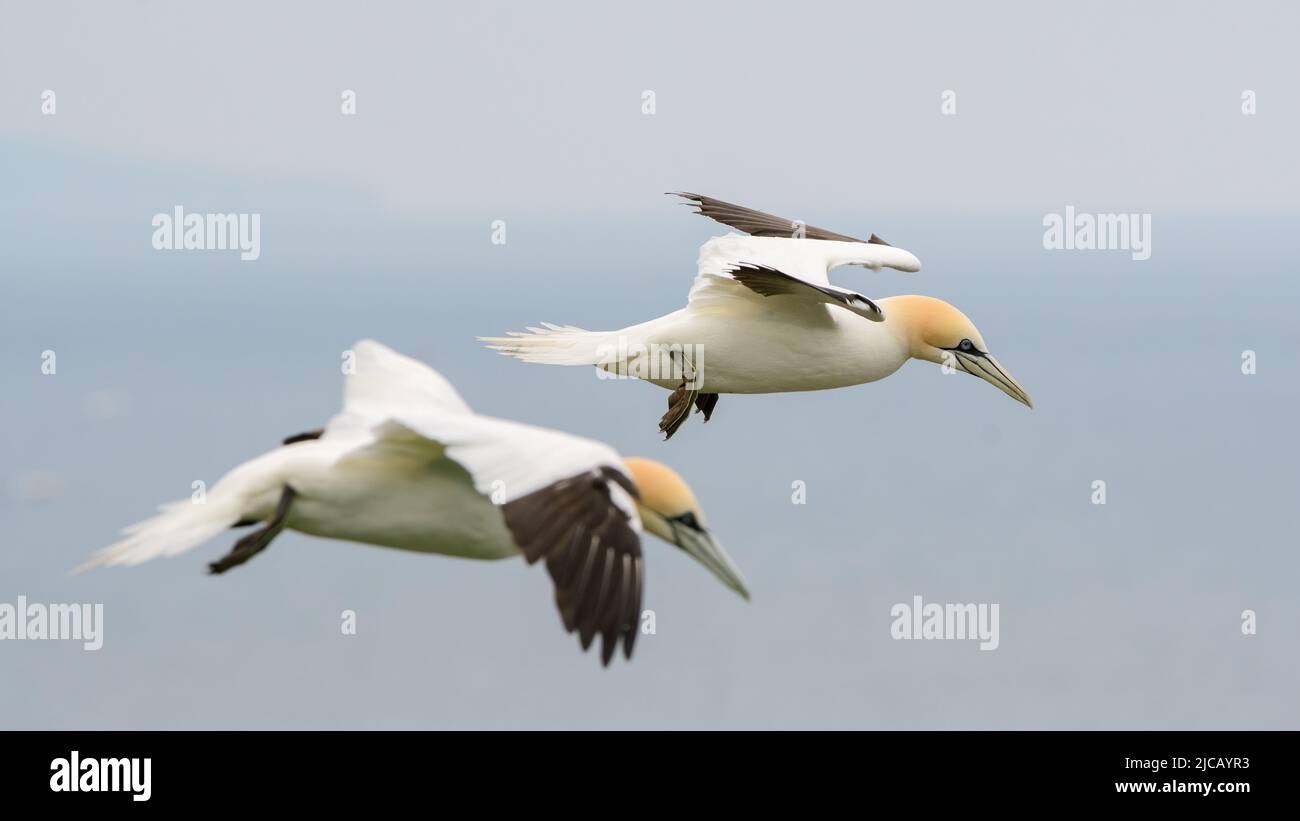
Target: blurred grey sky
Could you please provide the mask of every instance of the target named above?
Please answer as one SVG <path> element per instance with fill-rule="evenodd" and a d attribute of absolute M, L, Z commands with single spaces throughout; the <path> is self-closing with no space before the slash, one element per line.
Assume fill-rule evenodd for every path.
<path fill-rule="evenodd" d="M 552 727 L 1207 728 L 1300 726 L 1294 422 L 1300 395 L 1294 241 L 1300 61 L 1291 42 L 1300 13 L 1283 4 L 994 6 L 644 4 L 635 8 L 314 4 L 120 7 L 5 4 L 0 40 L 0 515 L 0 600 L 104 602 L 106 644 L 94 654 L 71 642 L 0 642 L 0 727 Z M 337 409 L 340 351 L 368 335 L 439 367 L 477 410 L 580 432 L 671 463 L 688 477 L 755 594 L 746 604 L 668 545 L 647 543 L 647 599 L 659 631 L 640 640 L 635 662 L 604 671 L 561 630 L 543 569 L 412 555 L 286 534 L 252 563 L 218 579 L 201 572 L 230 539 L 170 560 L 70 577 L 65 572 L 127 525 Z M 855 235 L 874 230 L 922 258 L 922 273 L 839 271 L 836 281 L 869 294 L 930 293 L 961 306 L 1037 403 L 1031 413 L 982 383 L 914 362 L 880 384 L 808 395 L 724 397 L 708 427 L 693 423 L 667 444 L 654 435 L 665 395 L 651 386 L 598 380 L 592 371 L 523 365 L 485 352 L 472 339 L 544 320 L 616 328 L 680 306 L 710 225 L 659 194 L 696 189 Z M 261 213 L 262 259 L 241 264 L 236 253 L 152 251 L 150 218 L 179 204 L 188 210 Z M 999 602 L 1002 646 L 890 640 L 890 607 L 919 593 L 929 602 Z M 1154 253 L 1044 251 L 1041 218 L 1068 205 L 1090 212 L 1151 212 Z M 358 611 L 358 636 L 340 635 L 341 610 Z M 1240 635 L 1241 610 L 1259 613 L 1259 635 Z M 357 116 L 339 114 L 341 90 L 358 92 Z M 508 245 L 489 243 L 493 219 L 507 220 Z M 1108 481 L 1108 504 L 1090 504 L 1092 480 Z M 58 352 L 58 375 L 40 375 L 44 349 Z M 944 89 L 957 91 L 957 116 L 939 114 Z M 808 483 L 808 504 L 790 505 L 792 481 Z M 57 92 L 57 115 L 41 115 L 42 90 Z M 1240 373 L 1244 349 L 1257 351 L 1258 374 Z M 1257 92 L 1258 114 L 1240 113 L 1244 89 Z M 656 92 L 656 114 L 640 113 L 645 89 Z"/>
<path fill-rule="evenodd" d="M 140 161 L 162 176 L 207 170 L 276 185 L 287 180 L 352 188 L 385 207 L 423 218 L 510 211 L 512 215 L 645 216 L 658 204 L 646 194 L 689 186 L 751 194 L 792 209 L 888 223 L 891 214 L 1015 214 L 1022 205 L 1059 208 L 1063 199 L 1089 209 L 1228 215 L 1294 212 L 1298 164 L 1283 161 L 1299 120 L 1292 35 L 1300 16 L 1293 4 L 1085 4 L 1000 3 L 991 5 L 672 3 L 616 4 L 379 4 L 362 12 L 352 3 L 234 3 L 198 8 L 165 4 L 10 4 L 0 42 L 0 100 L 6 135 Z M 939 117 L 939 94 L 948 88 L 958 93 L 958 117 Z M 340 90 L 357 91 L 359 117 L 339 116 Z M 46 88 L 58 93 L 59 115 L 41 116 L 38 95 Z M 1258 92 L 1256 118 L 1239 116 L 1242 90 Z M 656 91 L 657 114 L 641 115 L 640 94 Z"/>

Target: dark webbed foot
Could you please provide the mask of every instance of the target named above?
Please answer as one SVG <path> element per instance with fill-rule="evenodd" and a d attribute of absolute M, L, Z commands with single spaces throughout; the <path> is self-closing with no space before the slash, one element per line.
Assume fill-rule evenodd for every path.
<path fill-rule="evenodd" d="M 688 418 L 692 406 L 698 403 L 700 381 L 697 377 L 697 372 L 693 362 L 681 352 L 674 352 L 671 357 L 680 367 L 684 380 L 670 395 L 668 402 L 668 410 L 661 419 L 659 425 L 660 431 L 665 434 L 665 440 L 670 439 Z M 709 411 L 712 411 L 712 404 L 709 404 Z M 710 395 L 714 397 L 713 402 L 716 402 L 716 395 Z"/>
<path fill-rule="evenodd" d="M 240 539 L 226 556 L 209 564 L 209 574 L 220 574 L 247 561 L 268 546 L 285 527 L 288 513 L 292 502 L 297 493 L 287 485 L 284 489 L 272 520 L 264 526 Z"/>
<path fill-rule="evenodd" d="M 690 389 L 687 382 L 683 382 L 670 396 L 668 402 L 668 410 L 659 422 L 659 430 L 665 434 L 665 440 L 670 439 L 673 435 L 689 417 L 690 408 L 695 401 L 698 391 Z"/>
<path fill-rule="evenodd" d="M 286 438 L 282 441 L 282 445 L 288 445 L 304 441 L 308 441 L 318 439 L 323 435 L 325 429 L 317 429 L 317 430 L 300 433 Z"/>
<path fill-rule="evenodd" d="M 695 399 L 695 406 L 698 412 L 703 414 L 705 424 L 709 421 L 712 413 L 719 399 L 719 394 L 715 393 L 700 393 Z"/>

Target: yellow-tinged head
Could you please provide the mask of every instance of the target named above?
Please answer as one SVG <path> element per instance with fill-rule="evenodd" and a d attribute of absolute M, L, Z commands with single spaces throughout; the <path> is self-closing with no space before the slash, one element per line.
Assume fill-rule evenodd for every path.
<path fill-rule="evenodd" d="M 642 504 L 670 518 L 692 512 L 702 523 L 703 518 L 693 493 L 680 475 L 664 464 L 648 459 L 637 457 L 624 458 L 624 464 L 628 469 L 639 492 Z"/>
<path fill-rule="evenodd" d="M 964 313 L 944 301 L 929 296 L 907 295 L 879 300 L 889 323 L 893 323 L 906 341 L 912 358 L 938 363 L 981 378 L 1032 409 L 1032 399 L 990 353 L 979 331 Z"/>
<path fill-rule="evenodd" d="M 726 585 L 748 600 L 749 594 L 740 571 L 721 545 L 706 528 L 704 516 L 690 488 L 675 471 L 663 464 L 649 459 L 632 457 L 624 459 L 624 464 L 638 492 L 637 507 L 644 528 L 660 538 L 682 549 L 713 572 Z"/>

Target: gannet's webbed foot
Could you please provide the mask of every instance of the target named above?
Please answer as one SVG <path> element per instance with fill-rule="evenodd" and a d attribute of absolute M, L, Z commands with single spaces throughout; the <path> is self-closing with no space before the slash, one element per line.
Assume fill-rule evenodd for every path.
<path fill-rule="evenodd" d="M 660 420 L 659 428 L 665 435 L 665 442 L 687 421 L 692 405 L 697 405 L 697 399 L 700 395 L 700 383 L 694 363 L 682 352 L 674 351 L 670 355 L 675 364 L 679 367 L 684 380 L 671 394 L 668 401 L 668 410 Z M 712 409 L 712 404 L 708 404 L 710 413 Z M 716 402 L 715 394 L 712 402 Z"/>
<path fill-rule="evenodd" d="M 670 439 L 688 418 L 691 407 L 698 395 L 698 391 L 688 388 L 688 382 L 683 382 L 670 396 L 668 402 L 668 410 L 659 422 L 659 430 L 665 434 L 665 440 Z"/>
<path fill-rule="evenodd" d="M 288 513 L 292 502 L 296 494 L 292 488 L 285 486 L 272 520 L 263 527 L 251 533 L 238 541 L 227 555 L 215 562 L 209 563 L 209 573 L 220 574 L 247 561 L 268 546 L 285 527 Z"/>
<path fill-rule="evenodd" d="M 695 406 L 698 412 L 703 414 L 705 424 L 709 421 L 712 413 L 719 399 L 719 394 L 715 393 L 699 393 L 695 399 Z"/>
<path fill-rule="evenodd" d="M 282 445 L 288 445 L 304 441 L 308 441 L 318 439 L 324 434 L 324 428 L 294 435 L 286 438 L 282 441 Z"/>

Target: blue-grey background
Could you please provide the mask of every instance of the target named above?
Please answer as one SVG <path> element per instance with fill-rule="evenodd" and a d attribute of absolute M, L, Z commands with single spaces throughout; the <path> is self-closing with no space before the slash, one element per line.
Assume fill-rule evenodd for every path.
<path fill-rule="evenodd" d="M 0 601 L 103 602 L 106 644 L 93 654 L 74 642 L 0 642 L 1 728 L 768 728 L 1294 728 L 1300 725 L 1296 533 L 1297 252 L 1300 116 L 1295 6 L 846 4 L 442 5 L 223 4 L 211 6 L 4 3 L 0 45 Z M 671 546 L 649 542 L 646 605 L 657 613 L 657 635 L 641 637 L 635 661 L 605 670 L 561 630 L 544 570 L 515 561 L 484 565 L 285 534 L 255 562 L 217 579 L 202 572 L 231 538 L 169 560 L 69 577 L 67 571 L 127 525 L 293 433 L 320 425 L 339 405 L 341 351 L 368 335 L 437 366 L 479 411 L 580 432 L 675 465 L 690 481 L 755 592 L 746 604 Z M 873 296 L 927 292 L 959 305 L 1037 402 L 1032 413 L 981 382 L 914 362 L 880 384 L 813 394 L 724 398 L 707 428 L 694 420 L 667 444 L 654 432 L 665 394 L 649 385 L 598 380 L 592 371 L 520 364 L 486 352 L 472 339 L 543 320 L 615 328 L 680 307 L 709 224 L 659 194 L 692 189 L 858 235 L 874 230 L 922 258 L 922 273 L 839 271 L 837 281 Z M 1002 646 L 891 640 L 889 608 L 919 593 L 926 601 L 999 603 Z M 262 254 L 152 251 L 150 218 L 173 209 L 262 214 Z M 1153 253 L 1043 251 L 1041 218 L 1065 209 L 1153 214 Z M 357 91 L 358 114 L 339 114 L 341 90 Z M 1258 636 L 1241 635 L 1242 610 L 1258 612 Z M 943 90 L 957 91 L 957 117 L 939 114 Z M 340 634 L 342 610 L 358 612 L 358 635 Z M 40 114 L 42 90 L 57 92 L 57 115 Z M 57 376 L 40 374 L 43 350 L 57 352 Z M 1242 90 L 1258 94 L 1258 115 L 1241 114 Z M 1093 480 L 1108 482 L 1108 504 L 1091 504 Z M 496 219 L 507 221 L 507 245 L 489 242 Z M 1240 372 L 1245 349 L 1258 353 L 1258 374 Z M 807 482 L 807 505 L 790 504 L 794 481 Z M 656 92 L 656 114 L 641 114 L 642 91 Z"/>

